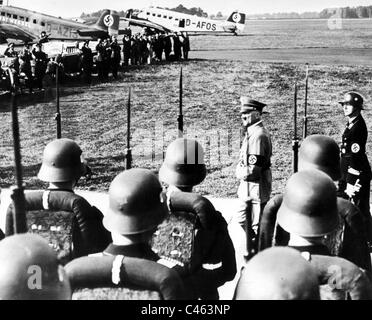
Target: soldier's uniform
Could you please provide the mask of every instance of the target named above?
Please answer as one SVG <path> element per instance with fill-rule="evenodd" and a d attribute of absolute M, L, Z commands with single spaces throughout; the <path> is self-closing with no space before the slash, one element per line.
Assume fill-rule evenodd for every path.
<path fill-rule="evenodd" d="M 270 134 L 263 124 L 262 119 L 248 126 L 240 151 L 238 164 L 236 170 L 236 175 L 240 182 L 238 189 L 238 196 L 241 203 L 237 217 L 239 223 L 244 227 L 246 216 L 247 201 L 252 198 L 252 227 L 258 226 L 261 212 L 270 197 L 272 186 L 271 159 L 272 153 L 272 146 Z M 248 99 L 242 96 L 241 100 L 242 104 L 240 112 L 243 115 L 255 110 L 261 112 L 266 105 L 257 101 Z"/>
<path fill-rule="evenodd" d="M 359 111 L 359 113 L 356 117 L 350 118 L 344 131 L 342 136 L 341 153 L 341 171 L 342 175 L 339 184 L 339 192 L 345 196 L 345 192 L 348 187 L 348 184 L 353 186 L 357 183 L 361 185 L 360 190 L 356 192 L 352 198 L 348 197 L 360 210 L 362 212 L 368 231 L 369 242 L 372 240 L 372 221 L 370 213 L 370 207 L 369 203 L 370 197 L 370 183 L 372 175 L 370 165 L 366 153 L 366 146 L 368 131 L 365 122 Z M 343 105 L 348 104 L 352 105 L 356 108 L 363 109 L 363 99 L 359 94 L 352 92 L 345 94 L 345 100 L 339 103 Z"/>
<path fill-rule="evenodd" d="M 26 85 L 28 86 L 30 93 L 32 92 L 33 82 L 33 78 L 31 64 L 32 58 L 33 60 L 32 54 L 27 48 L 21 53 L 20 58 L 22 61 L 22 63 L 20 65 L 20 73 L 24 73 L 27 78 L 26 81 Z"/>
<path fill-rule="evenodd" d="M 38 88 L 41 90 L 43 87 L 43 79 L 47 68 L 47 64 L 48 60 L 47 54 L 44 53 L 41 48 L 41 45 L 39 45 L 40 51 L 36 51 L 35 47 L 32 51 L 33 56 L 34 54 L 35 60 L 35 76 Z"/>
<path fill-rule="evenodd" d="M 100 263 L 111 256 L 114 259 L 121 256 L 121 260 L 125 257 L 144 259 L 149 262 L 160 262 L 158 264 L 146 264 L 151 267 L 145 267 L 146 272 L 140 269 L 137 262 L 137 270 L 133 270 L 126 275 L 124 269 L 124 274 L 131 282 L 131 274 L 137 280 L 137 284 L 145 285 L 155 281 L 158 282 L 163 272 L 160 265 L 164 263 L 160 258 L 152 249 L 150 243 L 151 238 L 157 227 L 164 219 L 168 212 L 165 200 L 162 196 L 162 190 L 160 182 L 157 178 L 150 170 L 140 169 L 132 169 L 124 172 L 115 177 L 110 186 L 109 193 L 109 206 L 103 221 L 105 228 L 111 232 L 113 241 L 104 251 L 90 256 L 93 258 L 99 258 L 96 263 Z M 91 279 L 95 279 L 90 286 L 97 287 L 102 286 L 102 280 L 99 276 L 102 272 L 99 267 L 97 269 L 93 260 L 84 260 L 89 264 L 83 263 L 79 264 L 74 271 L 86 273 L 84 269 L 92 269 L 85 278 Z M 104 272 L 104 278 L 111 275 L 111 269 L 119 269 L 113 266 Z M 165 286 L 172 287 L 171 283 L 168 284 L 164 283 Z M 110 281 L 106 281 L 105 286 L 107 286 Z M 177 286 L 177 282 L 173 285 Z"/>
<path fill-rule="evenodd" d="M 81 66 L 83 73 L 85 81 L 89 84 L 91 83 L 91 77 L 93 65 L 93 54 L 91 49 L 88 44 L 90 42 L 86 41 L 81 49 L 82 54 L 81 59 Z"/>
<path fill-rule="evenodd" d="M 33 191 L 25 193 L 25 202 L 26 218 L 28 222 L 29 232 L 38 233 L 45 235 L 58 252 L 59 259 L 64 263 L 78 257 L 102 251 L 111 240 L 110 234 L 104 229 L 102 224 L 103 214 L 96 208 L 91 206 L 85 199 L 80 196 L 75 194 L 72 190 L 48 190 L 46 191 Z M 13 224 L 14 208 L 12 204 L 8 208 L 7 214 L 6 229 L 6 236 L 14 234 Z M 54 243 L 56 240 L 53 233 L 58 237 L 58 229 L 69 234 L 65 241 L 71 243 Z M 63 212 L 65 214 L 58 214 L 52 213 L 48 216 L 44 210 Z M 33 211 L 43 211 L 43 215 L 35 214 L 28 214 Z M 45 230 L 54 229 L 52 233 L 46 236 Z M 32 228 L 37 226 L 39 228 Z"/>
<path fill-rule="evenodd" d="M 371 261 L 367 244 L 367 240 L 363 220 L 360 212 L 357 207 L 356 207 L 348 201 L 339 197 L 337 199 L 337 204 L 338 212 L 344 224 L 344 228 L 341 248 L 337 255 L 350 261 L 370 273 L 372 272 Z M 283 195 L 277 195 L 268 202 L 263 211 L 260 223 L 259 243 L 258 250 L 261 251 L 274 245 L 280 246 L 284 246 L 288 245 L 289 238 L 289 234 L 278 225 L 277 224 L 277 212 L 283 201 Z M 328 247 L 326 252 L 329 252 Z"/>
<path fill-rule="evenodd" d="M 212 204 L 205 198 L 192 192 L 192 188 L 202 182 L 206 176 L 206 167 L 204 163 L 204 150 L 196 140 L 180 138 L 174 141 L 168 146 L 165 159 L 159 171 L 159 179 L 169 186 L 167 192 L 169 202 L 168 205 L 171 212 L 170 218 L 174 216 L 180 216 L 182 212 L 188 214 L 194 222 L 194 228 L 191 242 L 193 245 L 191 249 L 190 260 L 186 262 L 183 272 L 183 278 L 190 295 L 194 299 L 216 300 L 219 298 L 217 289 L 226 282 L 232 280 L 236 273 L 235 251 L 227 229 L 227 224 L 220 212 L 216 211 Z"/>
<path fill-rule="evenodd" d="M 195 227 L 195 233 L 190 260 L 181 271 L 183 280 L 191 298 L 195 299 L 210 300 L 219 300 L 218 288 L 227 282 L 232 280 L 236 274 L 235 250 L 227 228 L 227 224 L 220 212 L 216 211 L 211 203 L 205 198 L 199 195 L 192 193 L 178 191 L 174 191 L 169 194 L 169 203 L 171 214 L 176 215 L 181 213 L 176 211 L 188 211 L 192 216 L 196 216 Z"/>
<path fill-rule="evenodd" d="M 64 138 L 51 141 L 45 148 L 43 154 L 43 161 L 37 177 L 41 180 L 50 183 L 48 191 L 33 191 L 25 193 L 25 208 L 27 212 L 26 216 L 28 231 L 41 234 L 47 238 L 59 254 L 61 261 L 65 262 L 77 257 L 91 253 L 102 251 L 111 241 L 110 234 L 104 229 L 102 221 L 103 215 L 97 208 L 93 207 L 83 198 L 73 192 L 73 187 L 80 178 L 88 172 L 88 167 L 81 160 L 82 150 L 73 140 Z M 6 235 L 14 234 L 13 218 L 14 208 L 12 203 L 7 211 Z"/>
<path fill-rule="evenodd" d="M 341 222 L 337 231 L 328 237 L 329 240 L 327 244 L 334 255 L 340 256 L 371 272 L 371 263 L 370 256 L 368 251 L 366 230 L 362 215 L 357 207 L 350 202 L 338 196 L 337 201 L 337 209 Z M 316 169 L 326 173 L 334 182 L 340 179 L 340 150 L 337 144 L 332 138 L 322 135 L 309 135 L 302 143 L 299 152 L 299 158 L 298 163 L 300 171 L 311 169 Z M 260 251 L 272 245 L 287 245 L 289 240 L 289 234 L 276 224 L 277 220 L 277 212 L 283 201 L 283 195 L 276 195 L 266 205 L 261 218 L 259 240 L 259 249 Z"/>

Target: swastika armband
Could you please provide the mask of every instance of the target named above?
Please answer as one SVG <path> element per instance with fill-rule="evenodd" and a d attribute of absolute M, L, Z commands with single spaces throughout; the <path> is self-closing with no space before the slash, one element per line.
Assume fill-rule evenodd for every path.
<path fill-rule="evenodd" d="M 360 151 L 360 147 L 358 143 L 353 143 L 351 147 L 352 154 L 353 153 L 358 153 Z"/>
<path fill-rule="evenodd" d="M 248 156 L 248 165 L 255 165 L 261 167 L 263 167 L 265 163 L 265 157 L 260 155 L 250 154 Z"/>

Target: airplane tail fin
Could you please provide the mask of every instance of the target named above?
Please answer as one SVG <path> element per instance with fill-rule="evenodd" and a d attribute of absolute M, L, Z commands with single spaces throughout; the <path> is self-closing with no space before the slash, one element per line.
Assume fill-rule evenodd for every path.
<path fill-rule="evenodd" d="M 119 26 L 120 18 L 117 12 L 112 10 L 105 9 L 96 23 L 96 26 L 100 28 L 100 29 L 107 30 L 108 34 L 111 35 L 118 35 L 119 33 Z"/>
<path fill-rule="evenodd" d="M 245 27 L 245 23 L 246 15 L 242 13 L 235 11 L 230 15 L 226 21 L 227 22 L 236 24 L 235 25 L 237 30 L 242 31 L 243 31 Z"/>

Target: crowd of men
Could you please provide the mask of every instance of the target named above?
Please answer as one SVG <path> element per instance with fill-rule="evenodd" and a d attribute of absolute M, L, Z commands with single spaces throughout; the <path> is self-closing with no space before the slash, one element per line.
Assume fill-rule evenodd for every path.
<path fill-rule="evenodd" d="M 74 69 L 79 70 L 85 82 L 90 84 L 92 79 L 92 73 L 97 72 L 99 81 L 108 81 L 110 72 L 115 80 L 118 78 L 118 72 L 121 67 L 150 64 L 163 61 L 174 61 L 187 60 L 190 49 L 189 37 L 186 33 L 168 34 L 157 34 L 149 35 L 142 33 L 138 33 L 133 35 L 129 34 L 124 35 L 121 45 L 116 36 L 109 37 L 105 39 L 100 39 L 93 50 L 89 45 L 89 41 L 85 41 L 80 48 L 80 58 L 78 64 Z M 61 53 L 53 58 L 48 58 L 48 56 L 43 50 L 43 43 L 49 42 L 45 32 L 41 36 L 39 42 L 33 46 L 31 51 L 31 45 L 26 43 L 20 52 L 15 50 L 14 43 L 10 43 L 4 53 L 7 58 L 7 62 L 2 66 L 0 62 L 0 69 L 2 73 L 5 67 L 9 69 L 17 87 L 20 85 L 20 80 L 23 80 L 24 84 L 32 94 L 35 85 L 39 90 L 43 89 L 43 78 L 47 74 L 54 78 L 57 66 L 60 71 L 59 78 L 63 80 L 64 71 L 68 69 L 64 62 Z"/>
<path fill-rule="evenodd" d="M 158 291 L 162 299 L 190 299 L 219 300 L 218 288 L 237 275 L 236 252 L 225 220 L 208 199 L 194 192 L 194 187 L 203 182 L 207 174 L 203 148 L 196 139 L 178 138 L 168 146 L 164 161 L 156 174 L 149 169 L 136 168 L 123 171 L 112 180 L 108 194 L 108 205 L 102 212 L 73 191 L 79 180 L 89 172 L 89 167 L 82 160 L 82 149 L 72 140 L 64 138 L 52 141 L 46 145 L 37 179 L 48 183 L 47 190 L 25 192 L 26 225 L 23 230 L 16 230 L 17 210 L 17 205 L 13 202 L 7 209 L 5 230 L 1 231 L 0 252 L 0 299 L 70 299 L 82 290 L 93 299 L 99 288 L 105 297 L 126 298 L 125 294 L 118 294 L 123 287 Z M 298 157 L 298 170 L 287 180 L 283 195 L 271 196 L 272 144 L 271 137 L 261 118 L 266 104 L 246 97 L 241 97 L 240 114 L 245 133 L 236 168 L 236 176 L 239 181 L 238 195 L 240 206 L 233 219 L 247 234 L 247 255 L 235 290 L 234 299 L 240 300 L 283 299 L 287 300 L 308 299 L 357 300 L 372 299 L 372 270 L 370 252 L 372 237 L 372 221 L 369 205 L 371 170 L 366 153 L 367 129 L 361 113 L 364 108 L 364 99 L 358 92 L 349 91 L 339 103 L 347 120 L 341 147 L 331 138 L 320 134 L 309 135 L 302 141 Z M 170 224 L 172 233 L 159 235 L 166 239 L 163 245 L 169 252 L 161 253 L 153 247 L 154 238 L 171 223 L 171 218 L 192 223 L 191 239 L 186 245 L 189 252 L 181 252 L 167 247 L 174 237 L 187 239 L 186 230 L 180 231 Z M 40 269 L 43 286 L 37 290 L 29 284 L 29 267 L 37 265 Z M 99 54 L 105 55 L 109 44 L 103 40 L 97 45 Z M 52 234 L 64 225 L 65 237 L 57 239 Z"/>

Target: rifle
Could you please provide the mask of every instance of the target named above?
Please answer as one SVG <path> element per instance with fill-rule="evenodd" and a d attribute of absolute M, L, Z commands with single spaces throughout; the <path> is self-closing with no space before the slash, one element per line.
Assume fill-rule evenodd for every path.
<path fill-rule="evenodd" d="M 11 103 L 12 126 L 14 151 L 15 168 L 16 186 L 12 187 L 11 200 L 12 198 L 14 209 L 13 215 L 14 231 L 16 233 L 23 233 L 27 232 L 27 228 L 25 208 L 25 200 L 23 183 L 22 178 L 22 167 L 21 160 L 20 143 L 19 124 L 18 120 L 17 99 L 17 90 L 16 86 L 14 82 L 12 82 Z"/>
<path fill-rule="evenodd" d="M 56 63 L 56 111 L 55 118 L 57 126 L 57 139 L 60 139 L 61 137 L 61 120 L 60 105 L 60 101 L 59 82 L 59 65 L 60 64 Z"/>
<path fill-rule="evenodd" d="M 298 170 L 298 158 L 299 140 L 297 134 L 297 84 L 295 84 L 294 89 L 294 129 L 292 142 L 293 156 L 293 171 L 295 174 Z"/>
<path fill-rule="evenodd" d="M 179 88 L 179 114 L 177 119 L 178 123 L 178 132 L 179 138 L 182 138 L 183 136 L 183 117 L 182 102 L 183 92 L 183 88 L 182 79 L 183 81 L 182 66 L 180 71 Z"/>
<path fill-rule="evenodd" d="M 306 63 L 306 69 L 305 88 L 305 99 L 304 108 L 303 127 L 303 139 L 305 139 L 307 135 L 307 124 L 308 120 L 307 116 L 308 98 L 308 81 L 309 65 L 310 64 Z"/>
<path fill-rule="evenodd" d="M 129 88 L 129 91 L 127 105 L 127 147 L 125 150 L 126 156 L 125 154 L 126 160 L 126 170 L 128 170 L 132 168 L 132 155 L 130 145 L 130 138 L 131 140 L 130 133 L 130 125 L 131 117 L 130 119 L 131 113 L 131 88 Z"/>
<path fill-rule="evenodd" d="M 244 256 L 245 261 L 247 262 L 254 256 L 256 252 L 255 253 L 254 243 L 253 245 L 254 232 L 252 228 L 252 198 L 248 197 L 246 209 L 245 213 L 246 215 L 245 223 L 246 243 L 246 253 Z"/>

